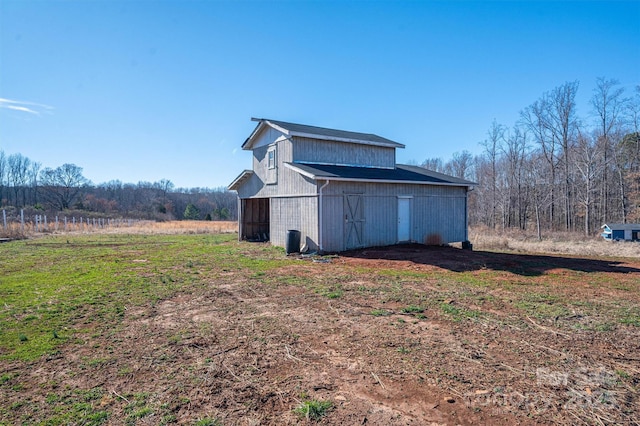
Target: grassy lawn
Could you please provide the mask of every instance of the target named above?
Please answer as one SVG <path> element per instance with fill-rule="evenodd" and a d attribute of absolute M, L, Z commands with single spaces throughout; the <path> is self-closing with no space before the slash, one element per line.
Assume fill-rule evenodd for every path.
<path fill-rule="evenodd" d="M 260 258 L 244 255 L 233 234 L 197 236 L 95 235 L 52 237 L 26 241 L 19 241 L 0 246 L 0 256 L 3 260 L 0 266 L 0 321 L 4 325 L 0 331 L 0 358 L 5 359 L 31 360 L 55 351 L 58 346 L 74 339 L 82 339 L 83 335 L 116 329 L 128 307 L 155 303 L 180 291 L 186 291 L 207 285 L 218 274 L 225 271 L 249 270 L 255 273 L 287 263 L 279 249 L 265 249 Z"/>
<path fill-rule="evenodd" d="M 457 408 L 456 417 L 462 424 L 489 421 L 498 424 L 532 420 L 544 423 L 580 421 L 593 424 L 610 418 L 623 423 L 639 415 L 640 369 L 637 353 L 640 328 L 640 261 L 594 260 L 595 268 L 571 267 L 569 258 L 556 265 L 547 265 L 549 258 L 508 257 L 501 266 L 492 253 L 469 253 L 469 262 L 482 265 L 466 269 L 335 256 L 328 262 L 303 261 L 285 256 L 283 250 L 263 244 L 237 243 L 235 234 L 162 235 L 90 235 L 53 236 L 0 244 L 0 398 L 0 424 L 241 424 L 248 415 L 258 424 L 293 424 L 310 421 L 316 403 L 326 424 L 349 422 L 358 411 L 371 409 L 360 399 L 372 382 L 386 393 L 375 404 L 390 404 L 394 381 L 416 394 L 428 387 L 462 397 L 538 389 L 536 396 L 556 393 L 556 399 L 567 398 L 568 389 L 599 396 L 605 403 L 533 411 L 528 407 L 502 407 L 498 417 L 483 418 L 491 408 L 488 404 Z M 536 376 L 536 371 L 568 374 L 563 389 Z M 344 405 L 334 392 L 341 392 L 360 404 Z M 361 374 L 343 382 L 355 369 Z M 220 392 L 231 391 L 233 403 Z M 446 259 L 448 251 L 432 252 Z M 584 376 L 597 382 L 584 385 Z"/>

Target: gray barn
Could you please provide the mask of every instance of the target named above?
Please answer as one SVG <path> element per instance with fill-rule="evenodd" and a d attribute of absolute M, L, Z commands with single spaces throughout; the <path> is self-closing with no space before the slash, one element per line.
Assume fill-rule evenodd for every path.
<path fill-rule="evenodd" d="M 253 119 L 258 125 L 241 147 L 253 151 L 253 169 L 244 171 L 229 185 L 229 189 L 237 191 L 239 199 L 239 240 L 268 240 L 276 246 L 286 246 L 288 230 L 298 230 L 301 234 L 301 245 L 311 251 L 338 252 L 356 248 L 390 245 L 405 242 L 431 243 L 467 242 L 467 195 L 474 183 L 414 166 L 396 164 L 396 149 L 405 145 L 375 135 L 296 124 L 267 119 Z"/>

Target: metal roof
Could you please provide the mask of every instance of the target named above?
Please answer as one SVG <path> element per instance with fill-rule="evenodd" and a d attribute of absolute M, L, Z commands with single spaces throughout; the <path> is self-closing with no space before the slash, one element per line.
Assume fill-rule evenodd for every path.
<path fill-rule="evenodd" d="M 386 183 L 402 183 L 425 184 L 457 186 L 463 186 L 468 187 L 476 185 L 476 183 L 455 177 L 435 172 L 416 166 L 397 164 L 395 168 L 385 168 L 363 167 L 339 165 L 300 163 L 285 163 L 286 166 L 312 179 L 317 180 L 354 181 Z"/>
<path fill-rule="evenodd" d="M 249 149 L 250 143 L 264 126 L 269 126 L 279 131 L 288 136 L 306 137 L 315 139 L 330 140 L 341 142 L 356 143 L 397 148 L 404 148 L 405 145 L 393 141 L 374 134 L 356 132 L 326 128 L 314 126 L 292 123 L 276 120 L 260 118 L 252 118 L 253 121 L 258 121 L 259 123 L 252 133 L 242 146 L 245 149 Z"/>

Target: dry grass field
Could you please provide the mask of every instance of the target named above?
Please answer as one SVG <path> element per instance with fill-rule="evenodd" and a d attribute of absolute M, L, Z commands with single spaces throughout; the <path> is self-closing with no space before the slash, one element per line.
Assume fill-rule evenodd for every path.
<path fill-rule="evenodd" d="M 38 238 L 0 244 L 0 368 L 0 424 L 101 425 L 283 425 L 306 424 L 351 425 L 557 425 L 640 424 L 640 260 L 630 243 L 586 242 L 596 253 L 560 254 L 574 245 L 547 247 L 521 236 L 491 237 L 472 235 L 475 251 L 414 245 L 357 250 L 334 256 L 289 256 L 265 243 L 237 243 L 234 223 L 223 231 L 207 229 L 198 221 L 190 227 L 185 223 L 111 233 L 48 234 Z"/>
<path fill-rule="evenodd" d="M 186 220 L 182 221 L 167 221 L 163 222 L 147 221 L 139 221 L 129 226 L 125 226 L 116 228 L 111 232 L 116 232 L 128 234 L 205 234 L 210 233 L 217 234 L 236 233 L 238 228 L 237 221 L 191 221 Z"/>
<path fill-rule="evenodd" d="M 33 223 L 26 223 L 24 227 L 15 222 L 8 225 L 6 229 L 0 228 L 0 238 L 18 239 L 29 238 L 35 238 L 47 235 L 66 234 L 76 235 L 93 233 L 106 234 L 181 234 L 232 233 L 237 232 L 238 225 L 236 221 L 167 221 L 161 222 L 146 220 L 123 220 L 118 222 L 114 221 L 104 226 L 89 224 L 69 221 L 66 225 L 60 220 L 57 225 L 50 221 L 46 226 L 40 225 L 38 230 Z"/>
<path fill-rule="evenodd" d="M 534 234 L 516 231 L 502 232 L 492 232 L 484 228 L 472 228 L 469 233 L 469 237 L 475 248 L 481 250 L 494 250 L 521 253 L 537 253 L 617 257 L 640 257 L 640 242 L 614 242 L 606 241 L 597 235 L 587 238 L 580 234 L 561 232 L 545 235 L 540 242 Z"/>

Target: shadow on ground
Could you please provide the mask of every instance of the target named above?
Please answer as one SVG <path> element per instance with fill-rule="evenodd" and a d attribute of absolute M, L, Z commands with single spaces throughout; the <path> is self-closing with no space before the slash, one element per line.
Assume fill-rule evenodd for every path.
<path fill-rule="evenodd" d="M 537 276 L 554 269 L 563 269 L 584 272 L 604 272 L 625 274 L 634 273 L 640 274 L 640 268 L 636 267 L 640 262 L 634 264 L 613 260 L 573 257 L 565 255 L 549 255 L 498 253 L 486 251 L 475 251 L 463 250 L 452 247 L 438 247 L 415 244 L 400 245 L 353 250 L 341 253 L 341 257 L 398 261 L 408 261 L 418 264 L 429 265 L 457 272 L 463 272 L 487 269 L 492 270 L 505 271 L 524 276 Z"/>

